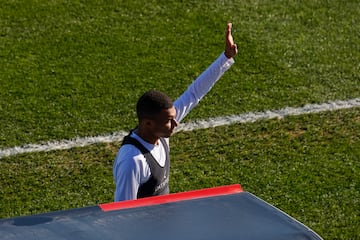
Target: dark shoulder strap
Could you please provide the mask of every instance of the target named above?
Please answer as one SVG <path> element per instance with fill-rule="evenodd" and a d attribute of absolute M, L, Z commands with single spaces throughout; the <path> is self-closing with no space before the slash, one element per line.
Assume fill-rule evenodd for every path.
<path fill-rule="evenodd" d="M 129 144 L 131 144 L 138 148 L 144 156 L 151 168 L 154 162 L 157 162 L 153 156 L 148 149 L 147 149 L 136 139 L 130 136 L 131 132 L 129 135 L 125 136 L 123 140 L 122 145 Z M 166 161 L 169 165 L 169 160 L 170 156 L 169 151 L 169 147 L 164 138 L 160 138 L 160 140 L 165 149 L 166 157 Z"/>
<path fill-rule="evenodd" d="M 146 154 L 150 152 L 136 139 L 130 136 L 130 134 L 126 136 L 125 136 L 123 140 L 122 145 L 130 144 L 135 146 L 137 148 L 143 153 L 141 154 Z"/>
<path fill-rule="evenodd" d="M 136 139 L 130 136 L 132 134 L 130 133 L 129 135 L 125 136 L 121 145 L 129 144 L 133 145 L 139 149 L 142 153 L 143 154 L 149 153 L 149 151 Z M 165 149 L 166 153 L 169 153 L 169 148 L 167 143 L 165 139 L 164 138 L 160 138 L 160 140 Z"/>

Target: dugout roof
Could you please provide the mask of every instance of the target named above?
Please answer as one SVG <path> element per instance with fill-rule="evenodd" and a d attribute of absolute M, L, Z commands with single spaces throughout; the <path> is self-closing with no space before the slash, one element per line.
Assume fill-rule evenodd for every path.
<path fill-rule="evenodd" d="M 252 194 L 242 190 L 240 185 L 226 186 L 150 198 L 114 203 L 102 204 L 90 207 L 41 214 L 37 215 L 4 219 L 0 220 L 0 239 L 14 240 L 25 239 L 32 240 L 39 239 L 54 240 L 67 239 L 74 240 L 85 239 L 89 240 L 96 239 L 136 240 L 140 239 L 157 240 L 167 239 L 178 240 L 204 239 L 208 240 L 263 239 L 322 239 L 315 232 L 296 220 Z"/>

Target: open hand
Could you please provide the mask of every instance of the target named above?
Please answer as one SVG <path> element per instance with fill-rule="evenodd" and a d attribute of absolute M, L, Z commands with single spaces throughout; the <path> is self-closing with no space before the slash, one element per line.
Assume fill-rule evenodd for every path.
<path fill-rule="evenodd" d="M 225 51 L 225 55 L 227 58 L 231 58 L 235 56 L 238 52 L 237 46 L 234 42 L 233 37 L 231 33 L 232 25 L 232 23 L 228 23 L 226 31 L 226 42 Z"/>

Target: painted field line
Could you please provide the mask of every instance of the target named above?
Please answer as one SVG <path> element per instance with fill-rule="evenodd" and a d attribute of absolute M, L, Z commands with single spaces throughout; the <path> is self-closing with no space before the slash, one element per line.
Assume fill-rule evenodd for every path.
<path fill-rule="evenodd" d="M 179 126 L 177 131 L 189 131 L 214 127 L 229 125 L 235 123 L 249 123 L 261 120 L 265 120 L 277 118 L 283 118 L 287 116 L 291 116 L 308 114 L 317 113 L 328 111 L 333 111 L 343 109 L 347 109 L 356 107 L 360 107 L 360 98 L 356 98 L 351 100 L 341 101 L 336 101 L 327 103 L 319 104 L 308 104 L 298 108 L 288 107 L 282 109 L 276 110 L 270 110 L 262 112 L 251 112 L 238 115 L 233 115 L 222 117 L 211 118 L 204 120 L 200 120 L 192 122 L 187 123 Z"/>
<path fill-rule="evenodd" d="M 277 118 L 283 118 L 287 116 L 291 116 L 315 113 L 360 107 L 360 98 L 350 99 L 352 100 L 340 101 L 336 101 L 320 104 L 309 104 L 298 108 L 288 107 L 277 110 L 270 110 L 262 112 L 252 112 L 236 115 L 212 118 L 182 124 L 178 127 L 177 132 L 182 131 L 190 131 L 228 125 L 236 123 L 249 123 L 261 120 L 265 120 Z M 64 150 L 76 147 L 82 147 L 98 143 L 109 143 L 119 141 L 119 143 L 128 132 L 120 131 L 107 135 L 91 137 L 78 138 L 70 140 L 52 141 L 41 144 L 30 144 L 22 146 L 5 149 L 0 149 L 0 159 L 4 157 L 12 156 L 20 154 L 38 152 L 43 152 L 57 150 Z"/>

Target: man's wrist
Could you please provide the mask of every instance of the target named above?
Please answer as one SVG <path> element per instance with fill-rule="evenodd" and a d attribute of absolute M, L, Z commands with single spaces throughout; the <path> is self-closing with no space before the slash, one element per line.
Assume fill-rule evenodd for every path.
<path fill-rule="evenodd" d="M 229 52 L 228 54 L 225 50 L 224 53 L 225 57 L 229 59 L 232 58 L 229 54 Z"/>

